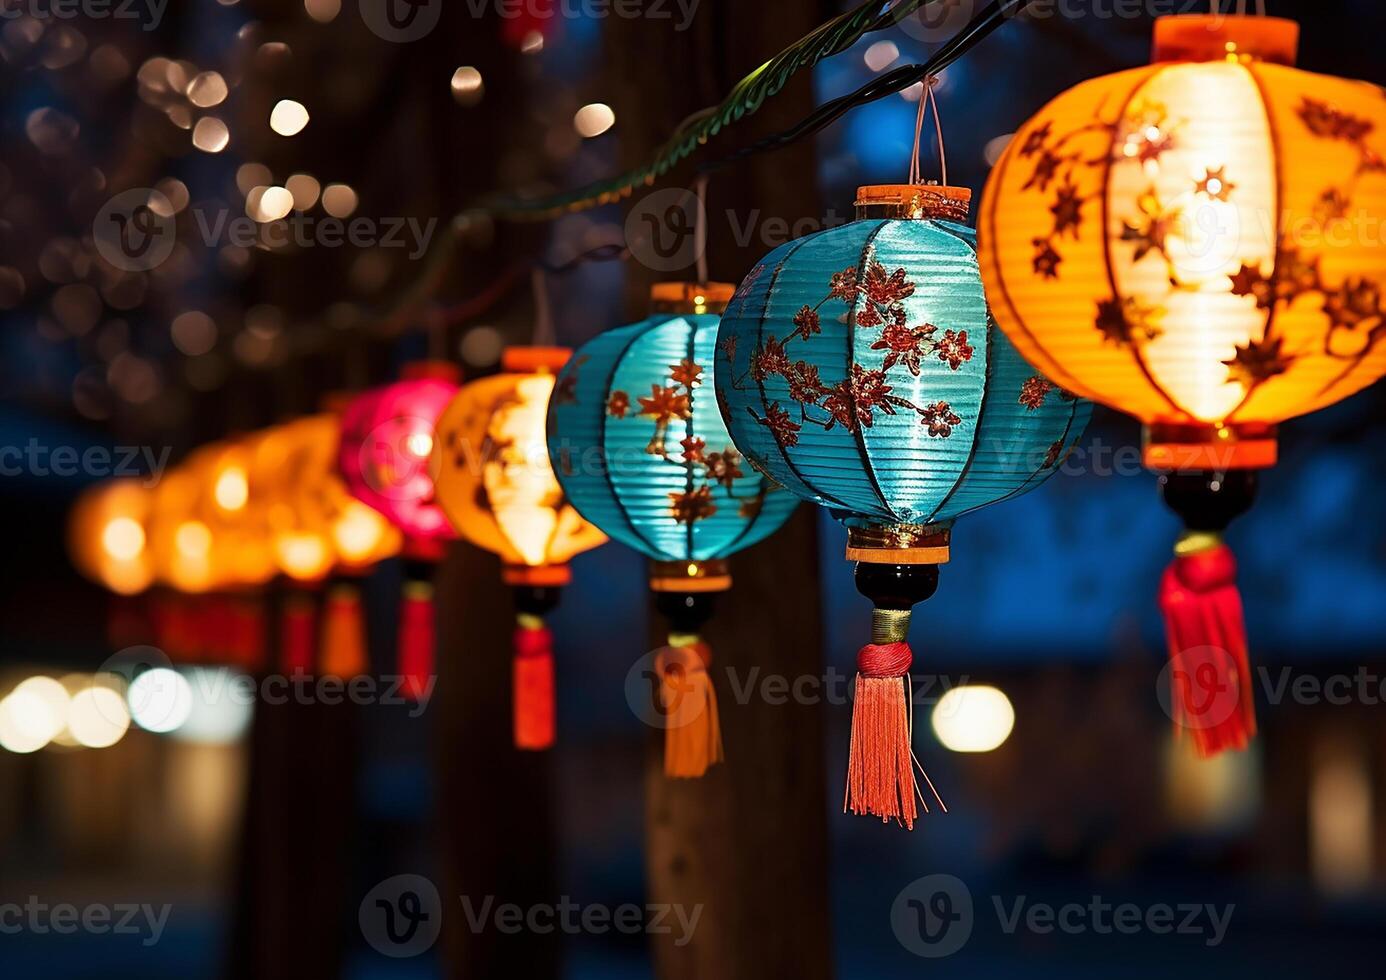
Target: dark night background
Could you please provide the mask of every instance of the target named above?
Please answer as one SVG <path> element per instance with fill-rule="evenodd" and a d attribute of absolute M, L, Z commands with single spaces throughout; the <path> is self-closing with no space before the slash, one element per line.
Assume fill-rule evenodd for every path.
<path fill-rule="evenodd" d="M 1288 424 L 1254 510 L 1233 528 L 1254 659 L 1271 677 L 1368 676 L 1375 703 L 1259 704 L 1262 736 L 1250 752 L 1200 766 L 1172 737 L 1155 692 L 1165 657 L 1154 592 L 1179 526 L 1138 464 L 1136 424 L 1100 408 L 1079 455 L 1043 489 L 963 521 L 938 593 L 913 619 L 916 672 L 1004 689 L 1018 718 L 1009 741 L 985 756 L 949 753 L 921 718 L 915 749 L 951 808 L 908 833 L 837 812 L 849 720 L 844 705 L 823 707 L 804 750 L 821 778 L 804 821 L 784 819 L 786 841 L 809 840 L 799 873 L 817 881 L 827 919 L 799 917 L 796 893 L 762 909 L 756 928 L 825 962 L 813 975 L 1027 977 L 1276 977 L 1375 970 L 1386 947 L 1386 515 L 1386 396 L 1379 385 L 1331 409 Z M 424 300 L 411 293 L 426 265 L 396 249 L 209 249 L 191 238 L 156 274 L 119 274 L 93 257 L 91 219 L 113 193 L 175 180 L 193 203 L 243 209 L 247 163 L 354 188 L 360 215 L 447 218 L 490 193 L 572 188 L 638 162 L 689 112 L 720 99 L 734 81 L 841 8 L 823 0 L 751 4 L 703 0 L 686 32 L 673 19 L 561 18 L 520 23 L 449 2 L 437 30 L 410 45 L 389 44 L 368 31 L 353 0 L 174 0 L 157 24 L 22 16 L 29 4 L 0 2 L 0 448 L 142 446 L 173 453 L 313 410 L 326 392 L 390 380 L 405 360 L 440 352 L 476 376 L 496 369 L 501 343 L 527 343 L 534 319 L 527 278 L 484 309 L 470 301 L 536 255 L 556 264 L 621 236 L 629 203 L 527 225 L 472 219 Z M 67 977 L 340 976 L 364 978 L 503 975 L 467 965 L 467 939 L 448 939 L 417 959 L 387 959 L 362 938 L 357 907 L 376 882 L 408 872 L 439 881 L 451 930 L 468 861 L 492 846 L 528 884 L 585 904 L 647 902 L 648 732 L 627 704 L 622 684 L 653 633 L 641 558 L 612 544 L 580 557 L 552 626 L 559 639 L 560 743 L 542 767 L 496 762 L 520 787 L 542 785 L 521 828 L 474 776 L 487 745 L 454 720 L 491 675 L 467 675 L 490 640 L 482 559 L 458 547 L 439 581 L 449 623 L 439 685 L 457 685 L 418 720 L 396 706 L 258 713 L 249 734 L 221 743 L 170 740 L 134 729 L 114 748 L 0 752 L 0 901 L 172 903 L 167 929 L 152 947 L 131 936 L 0 934 L 0 975 Z M 987 147 L 1071 84 L 1147 60 L 1151 18 L 1110 16 L 1113 3 L 1090 2 L 1081 15 L 1009 23 L 946 73 L 939 91 L 952 182 L 982 188 Z M 114 652 L 105 635 L 109 597 L 75 573 L 64 550 L 66 510 L 93 475 L 62 478 L 21 469 L 0 477 L 5 586 L 0 592 L 0 696 L 29 675 L 93 671 Z M 744 161 L 712 178 L 708 193 L 712 278 L 735 281 L 779 240 L 736 242 L 736 227 L 849 214 L 855 185 L 904 179 L 916 104 L 895 94 L 854 112 L 805 145 Z M 771 542 L 738 557 L 754 598 L 728 606 L 726 629 L 813 609 L 824 662 L 845 673 L 870 619 L 842 555 L 846 535 L 823 514 L 801 515 L 792 539 L 816 557 L 775 580 Z M 1005 933 L 993 900 L 1235 905 L 1225 941 L 1210 948 L 1201 936 Z M 1380 3 L 1270 1 L 1269 12 L 1301 20 L 1300 68 L 1386 84 Z M 653 271 L 633 262 L 590 262 L 547 278 L 559 341 L 570 346 L 642 314 Z M 871 36 L 795 83 L 723 146 L 770 132 L 891 65 L 923 61 L 931 47 L 898 28 Z M 890 905 L 911 881 L 937 872 L 965 882 L 977 909 L 971 942 L 949 960 L 917 960 L 894 937 Z M 539 966 L 491 950 L 491 970 L 582 977 L 655 976 L 646 937 L 579 934 L 553 944 Z M 215 109 L 197 108 L 154 76 L 169 71 L 164 57 L 223 75 L 230 95 Z M 388 562 L 368 582 L 373 658 L 388 660 L 399 568 Z M 216 343 L 192 356 L 175 344 L 170 324 L 191 310 L 212 318 Z M 179 121 L 211 113 L 227 122 L 231 143 L 218 153 L 197 150 Z M 313 119 L 298 137 L 275 136 L 265 122 L 283 98 L 304 102 Z M 574 132 L 573 113 L 595 101 L 611 106 L 616 124 L 591 139 Z M 485 83 L 479 100 L 448 85 L 459 66 L 475 66 Z M 756 812 L 755 781 L 734 803 Z M 739 872 L 754 880 L 759 859 L 753 848 Z M 731 741 L 727 756 L 767 750 Z"/>

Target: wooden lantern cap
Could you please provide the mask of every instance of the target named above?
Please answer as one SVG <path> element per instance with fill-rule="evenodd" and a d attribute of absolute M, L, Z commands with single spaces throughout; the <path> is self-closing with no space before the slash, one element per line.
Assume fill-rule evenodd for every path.
<path fill-rule="evenodd" d="M 553 346 L 519 346 L 506 348 L 502 354 L 501 363 L 502 371 L 508 373 L 557 373 L 569 361 L 572 351 L 568 348 Z"/>
<path fill-rule="evenodd" d="M 655 312 L 668 313 L 722 313 L 735 293 L 735 286 L 728 283 L 712 282 L 702 283 L 680 282 L 655 283 L 651 289 L 651 307 Z"/>
<path fill-rule="evenodd" d="M 732 580 L 726 560 L 659 561 L 650 563 L 650 589 L 656 592 L 698 593 L 727 591 L 731 586 Z"/>
<path fill-rule="evenodd" d="M 847 560 L 876 564 L 925 564 L 940 565 L 950 561 L 951 530 L 948 526 L 925 525 L 870 525 L 848 527 Z"/>
<path fill-rule="evenodd" d="M 1143 434 L 1143 462 L 1148 469 L 1161 472 L 1216 471 L 1269 468 L 1277 464 L 1278 452 L 1277 429 L 1273 426 L 1231 423 L 1225 426 L 1156 424 L 1145 427 Z"/>
<path fill-rule="evenodd" d="M 1297 60 L 1300 29 L 1298 22 L 1283 18 L 1208 14 L 1204 15 L 1176 15 L 1161 17 L 1155 23 L 1152 62 L 1200 62 L 1224 60 L 1237 62 L 1258 61 L 1294 66 Z"/>
<path fill-rule="evenodd" d="M 855 202 L 858 218 L 943 219 L 961 222 L 967 219 L 973 194 L 970 188 L 950 185 L 924 184 L 885 184 L 859 186 Z"/>
<path fill-rule="evenodd" d="M 507 564 L 503 567 L 502 576 L 503 582 L 507 585 L 519 587 L 562 587 L 571 583 L 571 570 L 567 564 L 528 566 L 517 564 Z"/>
<path fill-rule="evenodd" d="M 401 372 L 402 379 L 411 381 L 422 380 L 439 380 L 449 382 L 453 384 L 460 384 L 462 380 L 462 374 L 460 366 L 452 362 L 432 359 L 410 362 L 404 365 Z"/>

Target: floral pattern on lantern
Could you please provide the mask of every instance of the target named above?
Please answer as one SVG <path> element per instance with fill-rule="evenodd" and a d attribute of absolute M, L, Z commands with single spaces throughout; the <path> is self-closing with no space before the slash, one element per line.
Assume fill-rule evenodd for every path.
<path fill-rule="evenodd" d="M 991 174 L 980 220 L 983 270 L 998 320 L 1026 357 L 1072 391 L 1130 412 L 1153 429 L 1147 462 L 1164 469 L 1201 461 L 1193 447 L 1210 446 L 1224 466 L 1265 466 L 1275 462 L 1274 425 L 1344 398 L 1386 373 L 1386 326 L 1380 299 L 1386 280 L 1386 243 L 1360 223 L 1386 211 L 1386 95 L 1376 87 L 1295 69 L 1296 24 L 1272 18 L 1168 17 L 1156 22 L 1156 64 L 1084 82 L 1058 97 L 1020 129 Z"/>
<path fill-rule="evenodd" d="M 797 501 L 744 463 L 718 411 L 710 377 L 719 318 L 715 313 L 658 313 L 643 321 L 605 332 L 583 346 L 560 374 L 549 411 L 549 449 L 560 484 L 577 511 L 608 535 L 659 562 L 703 562 L 719 560 L 768 536 L 787 519 Z"/>
<path fill-rule="evenodd" d="M 548 457 L 545 426 L 549 401 L 555 386 L 555 373 L 568 359 L 568 351 L 552 348 L 511 348 L 503 357 L 503 373 L 466 384 L 440 418 L 434 462 L 438 502 L 462 537 L 498 555 L 514 571 L 564 565 L 575 555 L 604 543 L 607 537 L 586 521 L 566 499 Z"/>
<path fill-rule="evenodd" d="M 797 494 L 845 515 L 849 525 L 945 525 L 964 513 L 1031 489 L 1052 474 L 1084 430 L 1092 408 L 1040 375 L 1024 361 L 991 321 L 976 264 L 974 233 L 965 226 L 944 220 L 866 219 L 792 242 L 771 253 L 742 285 L 723 318 L 716 373 L 732 436 L 754 465 Z"/>

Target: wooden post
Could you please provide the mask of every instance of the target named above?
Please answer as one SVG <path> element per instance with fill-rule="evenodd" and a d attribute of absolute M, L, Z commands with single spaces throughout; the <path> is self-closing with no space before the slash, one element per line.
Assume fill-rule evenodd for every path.
<path fill-rule="evenodd" d="M 766 704 L 756 691 L 741 705 L 734 696 L 754 675 L 823 676 L 816 513 L 805 506 L 777 535 L 732 560 L 733 589 L 719 598 L 704 636 L 711 645 L 727 760 L 700 780 L 668 780 L 662 772 L 662 731 L 651 731 L 647 761 L 646 840 L 650 901 L 702 908 L 692 940 L 677 946 L 677 934 L 652 936 L 656 975 L 662 978 L 828 978 L 831 974 L 828 898 L 828 838 L 822 705 Z M 687 114 L 719 100 L 739 78 L 834 13 L 824 4 L 742 4 L 700 10 L 692 29 L 682 34 L 662 22 L 612 20 L 607 27 L 611 84 L 621 87 L 623 165 L 638 163 Z M 806 143 L 711 177 L 707 197 L 710 278 L 735 283 L 779 242 L 766 239 L 764 221 L 775 217 L 790 227 L 803 218 L 822 218 L 812 143 Z M 753 135 L 779 129 L 812 110 L 812 90 L 808 73 L 793 82 L 745 128 Z M 694 276 L 694 271 L 656 272 L 633 262 L 628 265 L 628 299 L 632 316 L 645 307 L 653 280 Z M 692 187 L 693 175 L 685 167 L 657 187 Z M 665 643 L 667 627 L 652 613 L 652 647 Z M 678 80 L 677 84 L 630 85 L 632 78 Z M 637 191 L 629 206 L 639 208 L 643 194 Z"/>

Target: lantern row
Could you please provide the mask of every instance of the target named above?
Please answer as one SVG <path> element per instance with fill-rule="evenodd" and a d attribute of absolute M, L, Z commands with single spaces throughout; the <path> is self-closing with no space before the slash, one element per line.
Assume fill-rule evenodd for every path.
<path fill-rule="evenodd" d="M 858 589 L 873 602 L 872 639 L 858 654 L 845 808 L 910 826 L 929 802 L 916 782 L 908 698 L 910 610 L 934 593 L 956 519 L 1042 485 L 1082 436 L 1095 400 L 1131 414 L 1146 424 L 1145 460 L 1186 527 L 1159 592 L 1169 637 L 1176 724 L 1204 755 L 1246 747 L 1255 730 L 1246 635 L 1234 561 L 1221 533 L 1252 502 L 1258 471 L 1275 463 L 1277 424 L 1349 396 L 1386 372 L 1381 286 L 1386 276 L 1386 242 L 1353 229 L 1386 213 L 1386 96 L 1380 88 L 1295 70 L 1298 25 L 1274 18 L 1176 16 L 1157 20 L 1153 65 L 1084 83 L 1055 100 L 1019 131 L 991 175 L 974 232 L 968 189 L 920 183 L 861 187 L 856 221 L 790 242 L 763 258 L 738 286 L 668 282 L 654 288 L 649 318 L 602 334 L 574 353 L 525 347 L 508 352 L 501 375 L 464 385 L 428 372 L 358 398 L 343 411 L 200 452 L 155 491 L 105 487 L 78 509 L 75 537 L 90 573 L 122 592 L 158 580 L 187 591 L 362 564 L 402 550 L 416 598 L 427 595 L 427 564 L 455 534 L 500 554 L 517 597 L 515 741 L 529 749 L 552 743 L 552 640 L 543 624 L 572 556 L 610 537 L 651 559 L 650 583 L 671 633 L 656 662 L 665 714 L 688 716 L 666 736 L 666 772 L 698 776 L 723 756 L 707 647 L 700 637 L 713 593 L 731 586 L 727 558 L 777 530 L 801 499 L 823 506 L 846 525 Z M 350 552 L 340 542 L 344 523 L 356 529 Z"/>

